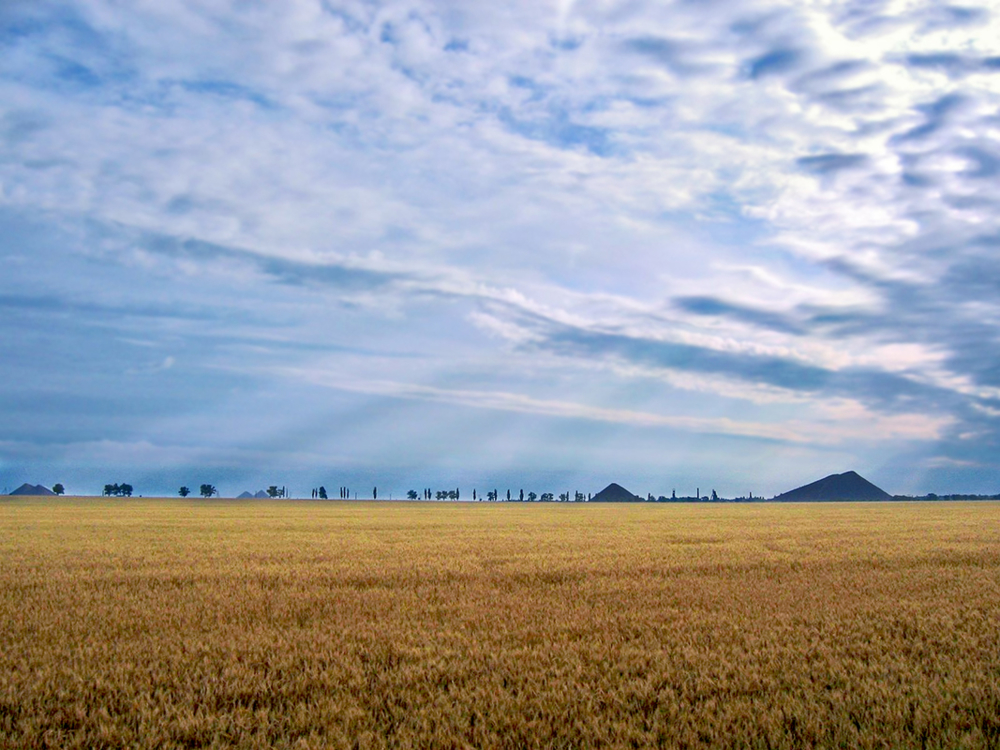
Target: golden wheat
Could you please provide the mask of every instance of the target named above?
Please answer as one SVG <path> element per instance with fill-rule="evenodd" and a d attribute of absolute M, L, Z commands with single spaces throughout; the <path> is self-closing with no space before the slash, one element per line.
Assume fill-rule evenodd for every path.
<path fill-rule="evenodd" d="M 542 506 L 391 503 L 111 501 L 6 501 L 0 505 L 0 748 L 187 747 L 489 747 L 1000 747 L 1000 504 L 943 504 Z"/>

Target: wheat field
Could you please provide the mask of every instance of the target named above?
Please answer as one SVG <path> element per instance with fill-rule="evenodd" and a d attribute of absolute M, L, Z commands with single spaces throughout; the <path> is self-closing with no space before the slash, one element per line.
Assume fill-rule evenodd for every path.
<path fill-rule="evenodd" d="M 1000 504 L 580 505 L 200 501 L 63 499 L 0 501 L 0 748 L 196 747 L 285 748 L 897 747 L 1000 748 Z"/>

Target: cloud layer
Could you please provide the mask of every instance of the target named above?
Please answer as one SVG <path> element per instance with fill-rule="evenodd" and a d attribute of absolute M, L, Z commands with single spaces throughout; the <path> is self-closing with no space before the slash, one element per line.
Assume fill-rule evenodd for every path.
<path fill-rule="evenodd" d="M 721 494 L 776 493 L 816 474 L 855 468 L 895 491 L 996 491 L 1000 406 L 1000 268 L 1000 18 L 986 6 L 918 2 L 575 2 L 490 4 L 305 0 L 276 4 L 42 0 L 0 7 L 0 327 L 7 352 L 0 362 L 0 467 L 5 483 L 99 477 L 120 468 L 166 492 L 184 472 L 214 472 L 235 485 L 292 475 L 301 483 L 388 477 L 399 483 L 523 480 L 589 485 L 629 477 L 658 494 L 677 484 L 717 485 Z"/>

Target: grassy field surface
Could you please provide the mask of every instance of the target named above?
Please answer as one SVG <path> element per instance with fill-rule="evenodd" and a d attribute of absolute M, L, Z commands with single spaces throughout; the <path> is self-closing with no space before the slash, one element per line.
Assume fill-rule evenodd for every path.
<path fill-rule="evenodd" d="M 0 747 L 336 747 L 856 747 L 1000 748 L 1000 503 L 599 506 L 61 499 L 0 501 Z"/>

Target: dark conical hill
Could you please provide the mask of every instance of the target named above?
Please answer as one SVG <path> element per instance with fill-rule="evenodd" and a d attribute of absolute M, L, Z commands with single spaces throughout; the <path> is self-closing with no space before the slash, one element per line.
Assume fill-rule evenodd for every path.
<path fill-rule="evenodd" d="M 612 483 L 591 498 L 591 502 L 641 502 L 642 499 L 615 483 Z"/>
<path fill-rule="evenodd" d="M 46 487 L 39 485 L 32 485 L 28 483 L 25 483 L 10 493 L 10 495 L 25 496 L 54 496 L 55 494 Z"/>
<path fill-rule="evenodd" d="M 773 498 L 777 501 L 793 502 L 824 501 L 868 501 L 891 500 L 891 496 L 883 490 L 862 477 L 854 471 L 849 471 L 842 474 L 834 474 L 807 485 L 789 491 Z"/>

